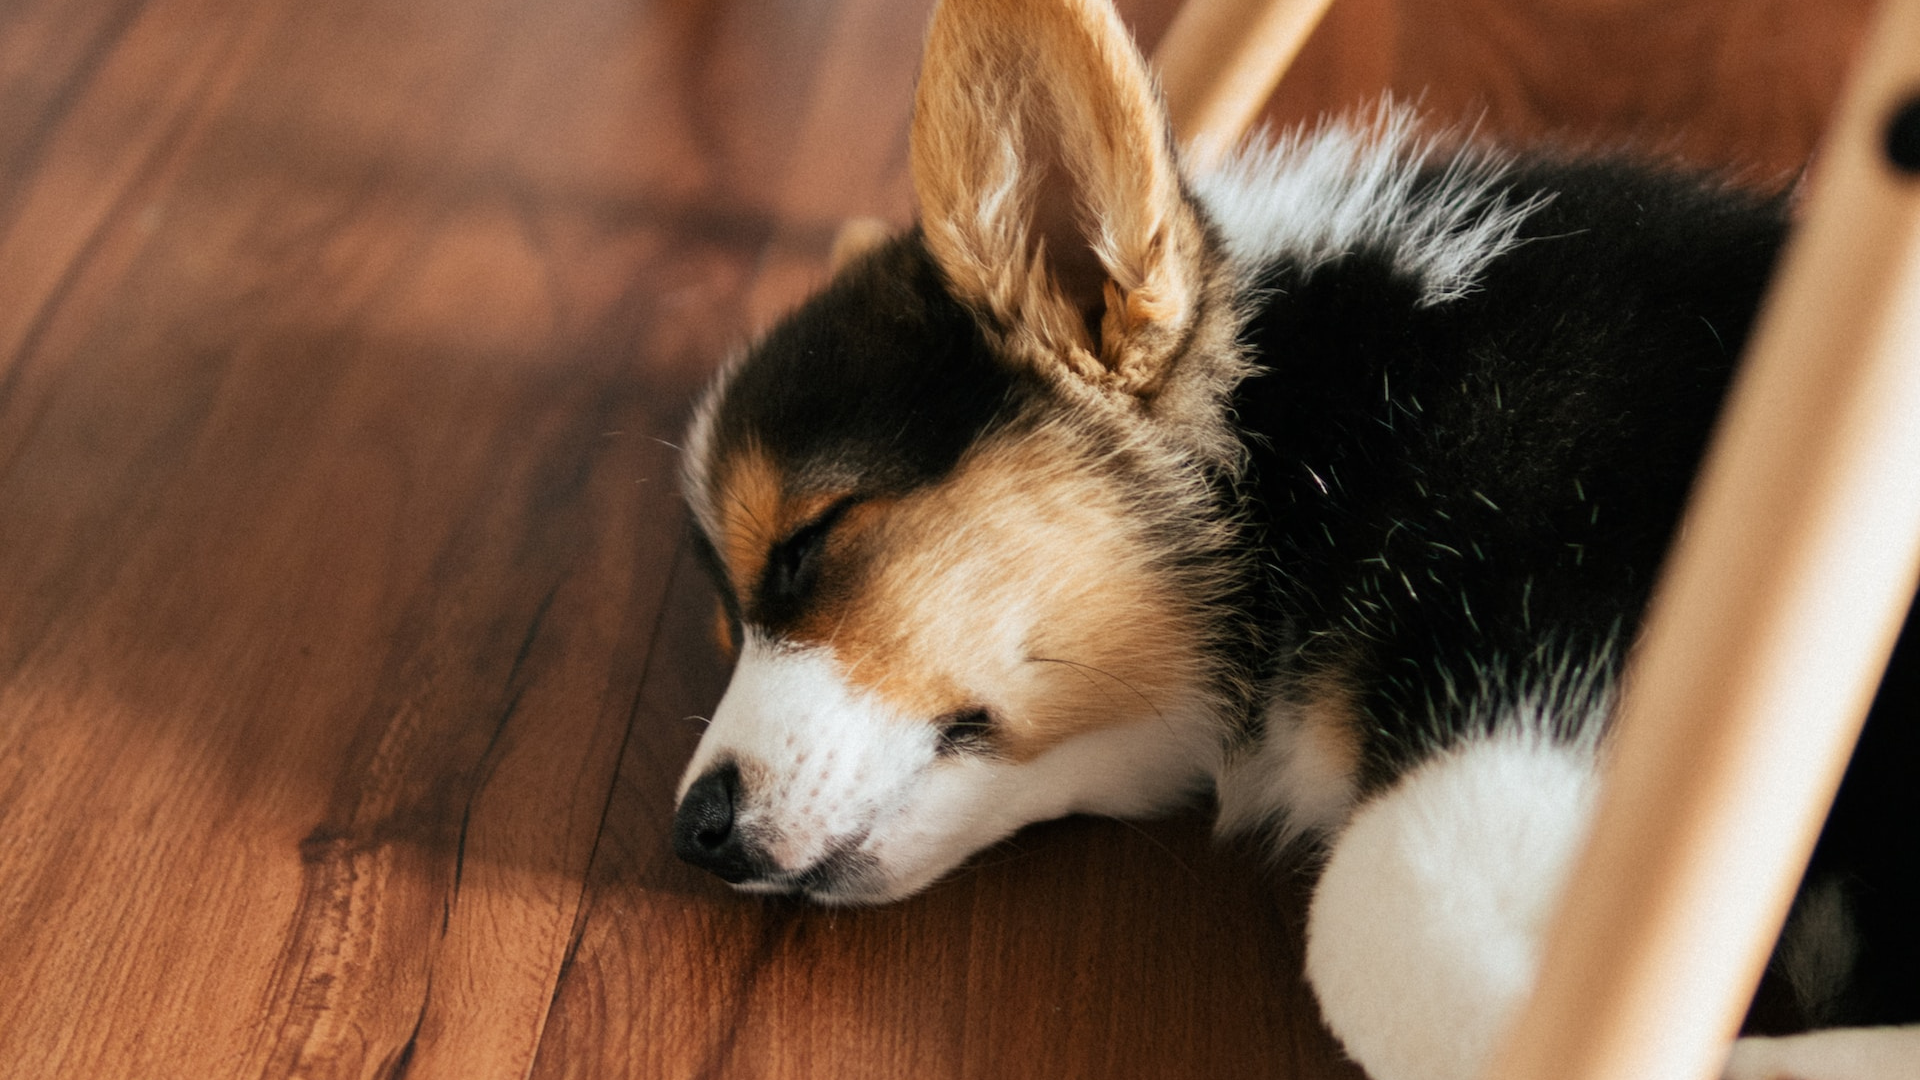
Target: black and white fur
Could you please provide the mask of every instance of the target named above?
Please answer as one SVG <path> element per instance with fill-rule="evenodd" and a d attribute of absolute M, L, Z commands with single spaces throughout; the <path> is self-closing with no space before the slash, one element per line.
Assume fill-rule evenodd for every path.
<path fill-rule="evenodd" d="M 725 372 L 701 404 L 688 447 L 687 494 L 742 654 L 737 674 L 683 780 L 675 846 L 749 892 L 798 892 L 826 902 L 872 902 L 910 894 L 1024 823 L 1071 812 L 1151 814 L 1205 787 L 1217 796 L 1221 829 L 1310 847 L 1322 865 L 1309 917 L 1307 971 L 1332 1029 L 1375 1080 L 1466 1080 L 1478 1072 L 1535 977 L 1541 932 L 1592 813 L 1618 674 L 1786 229 L 1784 199 L 1617 158 L 1509 157 L 1419 137 L 1409 113 L 1386 107 L 1370 118 L 1250 145 L 1219 169 L 1180 182 L 1202 238 L 1187 323 L 1141 391 L 1040 358 L 1063 331 L 1022 327 L 1028 302 L 961 266 L 934 221 L 877 245 Z M 1849 1029 L 1738 1043 L 1727 1077 L 1920 1077 L 1920 632 L 1912 617 L 1749 1024 L 1752 1030 Z M 1187 600 L 1152 609 L 1187 637 L 1157 683 L 1137 691 L 1131 670 L 1098 669 L 1079 691 L 1007 685 L 1070 658 L 1035 651 L 1056 619 L 1005 560 L 1070 550 L 1074 522 L 1115 560 L 1095 590 L 1165 584 Z M 953 706 L 904 706 L 917 674 L 874 676 L 888 656 L 846 655 L 835 630 L 875 579 L 914 566 L 912 618 L 936 624 L 975 604 L 980 656 L 938 665 Z M 1047 192 L 1020 169 L 1070 176 L 1086 262 L 1123 277 L 1084 161 L 1028 165 L 1034 139 L 1007 136 L 1007 180 L 966 210 L 984 219 Z M 1060 723 L 1067 735 L 1023 736 L 1024 712 L 1071 692 L 1102 696 L 1113 721 Z M 740 462 L 751 459 L 769 508 L 802 507 L 794 525 L 742 533 Z M 1058 280 L 1075 270 L 1057 216 L 1032 226 L 1046 237 Z M 1096 292 L 1085 329 L 1094 355 L 1115 354 Z M 876 638 L 940 656 L 922 627 Z M 942 498 L 945 517 L 911 525 L 913 508 Z M 1021 469 L 1031 472 L 1034 509 L 1017 498 Z"/>

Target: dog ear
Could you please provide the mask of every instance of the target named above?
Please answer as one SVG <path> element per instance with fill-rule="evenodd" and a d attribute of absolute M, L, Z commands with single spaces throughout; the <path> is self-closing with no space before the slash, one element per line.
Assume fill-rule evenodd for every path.
<path fill-rule="evenodd" d="M 911 165 L 927 246 L 958 299 L 974 308 L 1008 351 L 1028 362 L 1141 399 L 1153 398 L 1176 359 L 1199 308 L 1206 236 L 1183 191 L 1166 117 L 1142 59 L 1108 0 L 942 0 L 933 17 L 911 125 Z"/>

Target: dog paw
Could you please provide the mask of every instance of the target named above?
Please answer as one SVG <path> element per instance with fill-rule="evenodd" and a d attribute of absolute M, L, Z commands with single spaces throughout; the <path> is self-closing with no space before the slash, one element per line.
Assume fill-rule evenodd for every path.
<path fill-rule="evenodd" d="M 1583 751 L 1522 735 L 1465 747 L 1424 765 L 1360 809 L 1335 844 L 1309 912 L 1307 970 L 1329 1025 L 1373 1080 L 1472 1080 L 1482 1072 L 1499 1038 L 1534 981 L 1543 929 L 1586 828 L 1596 788 L 1590 759 Z"/>

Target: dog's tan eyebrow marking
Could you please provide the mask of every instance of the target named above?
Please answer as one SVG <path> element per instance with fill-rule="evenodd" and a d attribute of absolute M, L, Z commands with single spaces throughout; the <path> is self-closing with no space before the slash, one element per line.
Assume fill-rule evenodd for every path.
<path fill-rule="evenodd" d="M 800 523 L 789 530 L 769 548 L 765 564 L 755 592 L 756 598 L 763 607 L 769 608 L 801 601 L 810 575 L 809 566 L 839 523 L 858 502 L 857 495 L 849 493 L 840 496 L 815 513 L 803 517 Z M 806 499 L 799 502 L 808 503 L 816 500 Z"/>
<path fill-rule="evenodd" d="M 719 535 L 711 538 L 738 596 L 749 592 L 743 586 L 758 579 L 768 549 L 779 533 L 775 532 L 783 500 L 781 474 L 761 452 L 751 447 L 734 452 L 715 472 L 715 489 Z"/>
<path fill-rule="evenodd" d="M 733 623 L 726 606 L 723 602 L 716 601 L 714 608 L 714 621 L 711 632 L 715 644 L 724 658 L 730 662 L 736 658 L 738 651 L 735 645 Z"/>
<path fill-rule="evenodd" d="M 714 493 L 720 534 L 712 539 L 726 573 L 743 603 L 758 593 L 774 552 L 850 497 L 846 491 L 791 492 L 788 476 L 761 450 L 750 445 L 729 455 L 715 471 Z"/>
<path fill-rule="evenodd" d="M 1120 720 L 1166 720 L 1170 707 L 1189 698 L 1206 673 L 1198 650 L 1165 646 L 1202 637 L 1185 596 L 1153 586 L 1115 596 L 1105 583 L 1141 568 L 1155 556 L 1121 512 L 1128 494 L 1096 471 L 1067 467 L 1061 445 L 1052 439 L 1017 438 L 981 446 L 942 484 L 852 503 L 826 539 L 831 561 L 821 567 L 831 582 L 779 631 L 786 641 L 829 649 L 847 686 L 882 703 L 903 722 L 938 726 L 942 718 L 990 710 L 993 754 L 1009 762 L 1030 761 L 1070 738 Z M 1037 623 L 1024 613 L 1034 604 L 1050 614 Z"/>

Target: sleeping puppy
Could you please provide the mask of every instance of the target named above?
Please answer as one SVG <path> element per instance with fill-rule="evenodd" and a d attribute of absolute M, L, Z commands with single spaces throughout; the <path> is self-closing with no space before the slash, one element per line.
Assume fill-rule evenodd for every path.
<path fill-rule="evenodd" d="M 1401 110 L 1252 146 L 1204 176 L 1185 173 L 1146 66 L 1104 0 L 946 0 L 933 17 L 910 137 L 919 224 L 859 246 L 828 286 L 722 372 L 696 409 L 683 484 L 739 662 L 684 778 L 672 838 L 679 854 L 745 891 L 860 905 L 907 897 L 1025 824 L 1073 813 L 1151 815 L 1210 791 L 1223 831 L 1314 847 L 1320 869 L 1308 923 L 1308 973 L 1332 1030 L 1376 1080 L 1472 1078 L 1533 982 L 1543 927 L 1591 816 L 1618 674 L 1784 233 L 1784 201 L 1613 160 L 1514 158 L 1421 137 Z M 1916 738 L 1882 718 L 1920 710 L 1911 646 L 1903 642 L 1856 767 L 1775 957 L 1797 1027 L 1920 1022 L 1914 887 Z M 1730 1075 L 1915 1075 L 1920 1026 L 1740 1043 Z"/>

